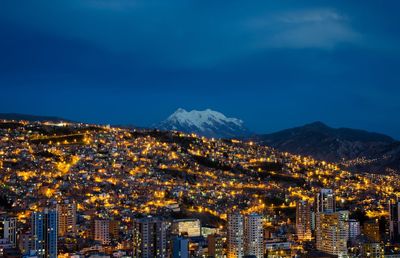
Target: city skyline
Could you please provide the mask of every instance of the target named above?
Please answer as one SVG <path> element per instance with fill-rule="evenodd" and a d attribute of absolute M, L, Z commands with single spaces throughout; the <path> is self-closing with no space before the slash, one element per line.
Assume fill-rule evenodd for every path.
<path fill-rule="evenodd" d="M 302 258 L 310 257 L 375 258 L 400 257 L 400 101 L 400 30 L 399 1 L 295 0 L 278 1 L 104 0 L 19 1 L 5 0 L 0 2 L 0 215 L 0 257 L 11 258 Z"/>
<path fill-rule="evenodd" d="M 55 115 L 78 121 L 93 123 L 128 124 L 148 126 L 161 121 L 178 108 L 203 110 L 210 108 L 243 120 L 249 128 L 258 133 L 267 133 L 316 121 L 322 121 L 334 127 L 349 127 L 384 133 L 399 138 L 400 124 L 395 118 L 400 110 L 398 99 L 399 91 L 399 40 L 397 10 L 400 3 L 390 0 L 383 4 L 372 1 L 354 2 L 343 1 L 327 2 L 316 1 L 279 3 L 258 1 L 250 3 L 234 1 L 227 3 L 203 3 L 171 1 L 167 4 L 160 1 L 101 1 L 66 1 L 55 4 L 51 1 L 19 4 L 12 1 L 3 1 L 0 10 L 0 31 L 4 38 L 0 43 L 0 82 L 2 93 L 7 97 L 0 104 L 0 111 L 41 115 Z"/>

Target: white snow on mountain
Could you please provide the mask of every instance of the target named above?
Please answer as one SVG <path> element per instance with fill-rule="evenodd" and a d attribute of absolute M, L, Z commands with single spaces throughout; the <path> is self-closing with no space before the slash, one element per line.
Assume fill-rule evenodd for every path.
<path fill-rule="evenodd" d="M 157 126 L 158 128 L 166 130 L 174 130 L 197 134 L 209 137 L 214 137 L 227 138 L 247 135 L 248 131 L 244 126 L 244 124 L 242 120 L 235 118 L 230 118 L 219 112 L 208 109 L 201 111 L 196 110 L 188 111 L 184 109 L 180 108 Z"/>

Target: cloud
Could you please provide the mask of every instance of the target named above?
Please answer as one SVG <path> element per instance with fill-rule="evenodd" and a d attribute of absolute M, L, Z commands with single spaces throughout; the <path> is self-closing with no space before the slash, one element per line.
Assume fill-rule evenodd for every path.
<path fill-rule="evenodd" d="M 259 18 L 253 19 L 248 22 L 248 27 L 256 33 L 262 35 L 256 45 L 257 48 L 310 48 L 331 49 L 340 44 L 344 43 L 357 44 L 361 42 L 362 36 L 351 27 L 347 17 L 331 9 L 312 9 L 308 10 L 298 10 L 289 12 L 285 12 Z"/>
<path fill-rule="evenodd" d="M 105 51 L 127 56 L 134 56 L 139 54 L 155 65 L 181 68 L 208 69 L 224 65 L 278 48 L 285 49 L 299 49 L 308 48 L 320 50 L 330 50 L 342 44 L 352 45 L 357 47 L 375 44 L 380 47 L 382 43 L 368 37 L 369 19 L 362 19 L 362 26 L 355 27 L 353 22 L 359 20 L 352 10 L 347 9 L 340 5 L 316 7 L 306 3 L 289 4 L 260 1 L 251 4 L 235 1 L 221 3 L 204 1 L 199 2 L 195 1 L 125 0 L 91 0 L 85 1 L 71 0 L 62 2 L 56 4 L 52 1 L 28 2 L 21 8 L 20 4 L 10 2 L 5 8 L 0 8 L 0 21 L 5 20 L 12 24 L 48 35 L 86 43 Z M 384 37 L 374 37 L 380 39 L 384 42 Z"/>
<path fill-rule="evenodd" d="M 316 48 L 331 49 L 340 44 L 345 43 L 357 43 L 361 36 L 346 26 L 339 24 L 329 23 L 327 24 L 311 24 L 304 26 L 297 26 L 294 28 L 285 30 L 267 39 L 266 46 L 297 48 Z"/>
<path fill-rule="evenodd" d="M 347 18 L 333 10 L 329 9 L 316 9 L 318 10 L 312 9 L 314 10 L 308 10 L 294 11 L 287 13 L 282 14 L 277 18 L 281 21 L 285 23 L 309 23 L 332 21 L 342 21 L 347 20 Z"/>
<path fill-rule="evenodd" d="M 217 3 L 209 4 L 181 1 L 171 1 L 167 2 L 155 0 L 125 0 L 113 1 L 99 0 L 81 1 L 71 0 L 54 5 L 52 1 L 46 1 L 36 4 L 28 3 L 23 9 L 15 4 L 0 12 L 0 18 L 20 26 L 52 36 L 87 42 L 97 48 L 123 55 L 131 56 L 141 53 L 157 65 L 197 68 L 210 68 L 254 55 L 266 49 L 277 48 L 318 48 L 329 49 L 341 43 L 351 43 L 356 41 L 358 34 L 349 26 L 347 18 L 333 9 L 325 8 L 316 9 L 306 8 L 299 10 L 295 7 L 261 3 L 254 5 L 229 3 L 221 5 Z"/>

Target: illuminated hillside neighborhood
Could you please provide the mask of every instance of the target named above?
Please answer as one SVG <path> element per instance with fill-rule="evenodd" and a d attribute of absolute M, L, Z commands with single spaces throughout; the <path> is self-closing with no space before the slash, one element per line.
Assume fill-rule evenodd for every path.
<path fill-rule="evenodd" d="M 214 139 L 173 131 L 127 129 L 89 124 L 15 121 L 2 121 L 0 133 L 0 154 L 2 211 L 0 223 L 1 252 L 5 256 L 15 253 L 25 257 L 109 257 L 273 257 L 327 257 L 331 255 L 343 257 L 380 257 L 394 257 L 399 239 L 399 220 L 396 197 L 400 190 L 398 174 L 386 174 L 351 173 L 341 169 L 338 165 L 278 151 L 252 142 L 230 139 Z"/>

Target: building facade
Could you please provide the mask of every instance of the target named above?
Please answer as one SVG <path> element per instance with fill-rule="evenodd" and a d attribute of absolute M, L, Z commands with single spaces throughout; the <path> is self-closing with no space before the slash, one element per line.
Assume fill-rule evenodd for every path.
<path fill-rule="evenodd" d="M 133 223 L 133 257 L 138 258 L 163 258 L 168 257 L 167 248 L 167 226 L 166 222 L 160 219 L 152 217 L 147 217 L 145 218 L 135 219 Z"/>
<path fill-rule="evenodd" d="M 172 241 L 172 258 L 188 258 L 190 257 L 189 250 L 189 239 L 185 237 L 180 236 L 176 236 Z"/>
<path fill-rule="evenodd" d="M 179 235 L 184 235 L 190 237 L 197 237 L 201 235 L 201 227 L 200 220 L 198 219 L 181 219 L 177 220 L 172 221 L 172 229 L 171 227 L 172 234 Z"/>
<path fill-rule="evenodd" d="M 207 236 L 208 251 L 208 255 L 209 257 L 218 258 L 223 258 L 224 253 L 223 242 L 222 236 L 221 236 L 217 234 L 211 234 Z"/>
<path fill-rule="evenodd" d="M 31 216 L 31 227 L 33 239 L 33 248 L 39 258 L 57 258 L 57 250 L 58 228 L 58 215 L 56 210 L 44 209 L 43 211 L 37 212 L 33 212 Z"/>
<path fill-rule="evenodd" d="M 312 227 L 311 209 L 311 205 L 306 201 L 298 201 L 296 205 L 296 231 L 298 239 L 298 240 L 303 241 L 310 241 L 312 237 L 311 227 Z"/>
<path fill-rule="evenodd" d="M 263 225 L 262 216 L 258 214 L 252 214 L 244 216 L 244 254 L 247 256 L 254 256 L 258 258 L 264 257 L 263 231 Z"/>
<path fill-rule="evenodd" d="M 360 222 L 354 219 L 349 219 L 348 224 L 349 222 L 349 237 L 350 239 L 354 239 L 358 237 L 361 233 Z"/>
<path fill-rule="evenodd" d="M 69 235 L 74 236 L 76 233 L 77 229 L 76 224 L 77 218 L 76 211 L 77 207 L 75 202 L 70 202 L 67 200 L 59 204 L 57 204 L 58 220 L 58 230 L 59 236 L 65 236 Z"/>
<path fill-rule="evenodd" d="M 97 219 L 92 221 L 91 236 L 92 239 L 96 241 L 99 241 L 102 245 L 106 245 L 110 243 L 111 242 L 110 235 L 110 230 L 109 232 L 110 226 L 110 221 L 108 220 L 103 220 Z"/>
<path fill-rule="evenodd" d="M 372 219 L 374 220 L 365 221 L 363 225 L 362 230 L 363 234 L 367 237 L 373 242 L 377 242 L 378 243 L 382 240 L 380 232 L 379 222 L 378 219 Z"/>
<path fill-rule="evenodd" d="M 384 249 L 381 245 L 380 243 L 363 243 L 362 248 L 362 257 L 377 257 L 375 258 L 385 257 L 384 254 Z"/>
<path fill-rule="evenodd" d="M 322 189 L 316 194 L 315 201 L 315 211 L 316 213 L 321 212 L 319 213 L 326 212 L 335 212 L 336 210 L 336 204 L 334 191 L 331 189 Z"/>
<path fill-rule="evenodd" d="M 400 222 L 400 215 L 399 217 L 400 211 L 400 204 L 397 198 L 394 200 L 390 200 L 389 203 L 389 233 L 390 241 L 393 243 L 399 243 L 400 241 L 400 230 L 399 226 Z"/>
<path fill-rule="evenodd" d="M 238 212 L 227 215 L 229 216 L 228 217 L 227 232 L 228 233 L 227 238 L 227 251 L 228 249 L 227 257 L 230 258 L 242 258 L 244 255 L 244 220 L 243 215 L 242 215 Z"/>
<path fill-rule="evenodd" d="M 347 242 L 349 238 L 349 226 L 348 221 L 349 215 L 348 211 L 338 211 L 340 212 L 328 213 L 317 213 L 316 242 L 317 249 L 326 253 L 340 257 L 347 257 Z"/>
<path fill-rule="evenodd" d="M 15 248 L 17 243 L 16 232 L 16 225 L 17 219 L 14 217 L 7 216 L 5 215 L 1 215 L 0 218 L 0 240 L 10 245 Z"/>

